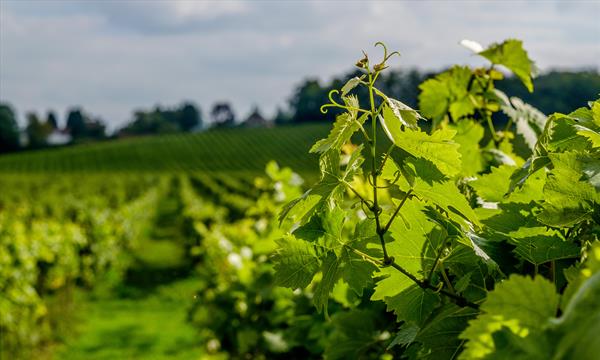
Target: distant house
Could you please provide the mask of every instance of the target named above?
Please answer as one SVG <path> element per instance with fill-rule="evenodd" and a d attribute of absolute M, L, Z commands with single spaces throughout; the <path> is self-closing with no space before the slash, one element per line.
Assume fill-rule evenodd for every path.
<path fill-rule="evenodd" d="M 69 131 L 54 129 L 52 133 L 49 134 L 46 140 L 46 141 L 49 146 L 53 146 L 64 145 L 70 143 L 72 140 L 72 136 L 67 132 Z"/>
<path fill-rule="evenodd" d="M 21 147 L 27 147 L 29 144 L 29 138 L 27 133 L 26 130 L 23 129 L 19 131 L 19 142 Z"/>
<path fill-rule="evenodd" d="M 251 113 L 242 124 L 242 126 L 247 127 L 269 127 L 273 126 L 271 122 L 266 120 L 261 114 L 259 109 L 255 106 L 252 112 Z"/>

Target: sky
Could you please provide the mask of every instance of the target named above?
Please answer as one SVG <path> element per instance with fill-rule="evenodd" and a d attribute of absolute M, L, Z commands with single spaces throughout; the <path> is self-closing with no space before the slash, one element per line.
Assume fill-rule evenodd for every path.
<path fill-rule="evenodd" d="M 52 108 L 63 121 L 68 106 L 79 105 L 93 115 L 101 117 L 112 130 L 130 120 L 133 109 L 149 109 L 156 105 L 173 106 L 185 101 L 192 101 L 200 106 L 206 119 L 213 102 L 224 100 L 231 102 L 238 117 L 245 117 L 256 104 L 270 117 L 278 106 L 285 106 L 295 87 L 306 77 L 316 77 L 325 81 L 349 71 L 364 49 L 373 57 L 380 56 L 380 50 L 372 47 L 375 42 L 382 41 L 403 55 L 392 62 L 393 68 L 437 70 L 456 63 L 476 65 L 484 62 L 457 43 L 463 39 L 476 40 L 484 45 L 510 38 L 520 38 L 540 69 L 600 67 L 600 0 L 576 1 L 475 1 L 291 1 L 249 1 L 159 0 L 105 1 L 0 0 L 0 101 L 9 101 L 17 111 L 22 124 L 25 112 L 34 110 L 41 114 Z"/>

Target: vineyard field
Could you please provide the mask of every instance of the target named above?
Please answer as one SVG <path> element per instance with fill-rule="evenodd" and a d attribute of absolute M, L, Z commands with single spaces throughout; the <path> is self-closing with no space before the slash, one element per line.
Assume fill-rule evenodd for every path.
<path fill-rule="evenodd" d="M 314 173 L 317 162 L 317 156 L 307 156 L 307 152 L 315 139 L 324 136 L 329 130 L 328 125 L 322 124 L 279 127 L 270 129 L 236 129 L 216 130 L 195 134 L 180 134 L 126 139 L 104 143 L 88 144 L 72 147 L 34 151 L 0 156 L 0 173 L 17 172 L 27 173 L 64 172 L 147 172 L 182 171 L 236 172 L 257 175 L 262 173 L 267 162 L 274 159 L 284 166 L 289 166 L 300 172 Z"/>

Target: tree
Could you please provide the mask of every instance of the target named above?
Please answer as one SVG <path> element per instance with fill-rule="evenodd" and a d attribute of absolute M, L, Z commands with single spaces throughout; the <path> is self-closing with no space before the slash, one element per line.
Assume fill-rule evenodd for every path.
<path fill-rule="evenodd" d="M 200 112 L 193 103 L 184 103 L 179 111 L 180 112 L 179 117 L 179 125 L 182 131 L 189 131 L 193 129 L 202 125 L 202 121 Z"/>
<path fill-rule="evenodd" d="M 86 137 L 92 138 L 95 139 L 104 139 L 106 136 L 105 129 L 106 131 L 106 126 L 103 121 L 99 118 L 95 118 L 97 119 L 92 119 L 88 121 L 86 121 Z"/>
<path fill-rule="evenodd" d="M 298 87 L 289 102 L 289 104 L 293 114 L 294 122 L 300 123 L 322 121 L 323 121 L 332 117 L 328 114 L 321 113 L 320 108 L 322 104 L 322 99 L 327 97 L 328 90 L 322 87 L 317 79 L 308 79 Z"/>
<path fill-rule="evenodd" d="M 0 153 L 8 152 L 18 150 L 20 145 L 19 142 L 19 131 L 14 111 L 10 105 L 6 103 L 0 103 Z"/>
<path fill-rule="evenodd" d="M 58 129 L 58 122 L 55 113 L 52 111 L 48 111 L 46 121 L 47 124 L 54 130 Z"/>
<path fill-rule="evenodd" d="M 277 125 L 281 125 L 290 124 L 293 120 L 291 115 L 289 111 L 285 111 L 280 107 L 278 105 L 275 116 L 273 117 L 272 122 Z"/>
<path fill-rule="evenodd" d="M 497 87 L 504 92 L 520 98 L 525 102 L 537 108 L 545 114 L 551 114 L 555 112 L 567 113 L 577 108 L 586 106 L 587 102 L 597 97 L 600 87 L 600 73 L 596 70 L 588 70 L 575 72 L 567 71 L 551 71 L 536 77 L 533 81 L 535 87 L 535 91 L 531 93 L 519 83 L 519 78 L 512 76 L 505 79 L 499 82 Z"/>
<path fill-rule="evenodd" d="M 82 112 L 81 108 L 72 108 L 68 113 L 67 119 L 66 128 L 74 139 L 78 139 L 84 137 L 86 134 L 86 124 L 83 112 Z"/>
<path fill-rule="evenodd" d="M 219 102 L 214 105 L 211 111 L 211 119 L 214 127 L 231 127 L 235 125 L 235 115 L 229 103 L 227 102 Z"/>
<path fill-rule="evenodd" d="M 29 147 L 34 148 L 39 148 L 43 147 L 47 145 L 47 138 L 52 130 L 49 124 L 41 122 L 37 114 L 32 112 L 26 114 L 27 124 L 26 131 L 28 142 Z"/>

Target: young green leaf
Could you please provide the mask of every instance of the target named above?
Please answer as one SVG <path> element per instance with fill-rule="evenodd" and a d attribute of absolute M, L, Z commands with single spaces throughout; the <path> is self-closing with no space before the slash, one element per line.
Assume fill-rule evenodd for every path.
<path fill-rule="evenodd" d="M 324 153 L 332 149 L 339 151 L 345 143 L 349 141 L 354 133 L 358 131 L 367 118 L 367 114 L 357 117 L 358 114 L 356 110 L 352 110 L 339 115 L 338 115 L 332 129 L 327 138 L 317 141 L 310 150 L 311 153 Z M 358 108 L 358 98 L 352 95 L 344 98 L 346 105 L 354 108 Z"/>
<path fill-rule="evenodd" d="M 541 135 L 545 127 L 547 117 L 537 109 L 530 105 L 525 103 L 521 99 L 514 97 L 508 98 L 508 96 L 499 90 L 495 90 L 498 97 L 501 101 L 501 109 L 508 117 L 512 119 L 516 126 L 517 133 L 523 136 L 526 143 L 533 152 L 539 136 Z"/>
<path fill-rule="evenodd" d="M 518 40 L 510 39 L 498 44 L 493 44 L 483 51 L 478 53 L 480 55 L 486 58 L 494 64 L 496 64 L 504 66 L 514 73 L 523 83 L 527 89 L 531 92 L 533 91 L 532 73 L 534 72 L 534 63 L 528 56 L 527 52 L 523 48 L 522 41 Z"/>
<path fill-rule="evenodd" d="M 384 129 L 391 139 L 390 133 L 395 131 L 402 126 L 408 127 L 414 129 L 418 129 L 417 121 L 423 119 L 418 112 L 400 101 L 389 97 L 379 90 L 375 88 L 375 92 L 384 99 L 386 103 L 383 108 L 382 112 L 383 116 L 380 115 L 380 121 Z"/>
<path fill-rule="evenodd" d="M 484 160 L 482 154 L 482 150 L 479 145 L 484 135 L 484 128 L 478 123 L 469 119 L 464 119 L 459 121 L 454 125 L 449 125 L 449 127 L 457 131 L 456 136 L 452 139 L 460 146 L 458 150 L 461 155 L 462 167 L 460 175 L 467 177 L 473 176 L 482 171 L 484 167 Z"/>
<path fill-rule="evenodd" d="M 346 83 L 342 88 L 341 91 L 341 95 L 344 96 L 345 96 L 352 90 L 361 83 L 361 79 L 357 77 L 354 77 L 349 80 Z"/>
<path fill-rule="evenodd" d="M 332 149 L 322 154 L 320 158 L 320 163 L 321 177 L 320 181 L 316 184 L 301 197 L 290 202 L 283 208 L 279 218 L 281 224 L 286 218 L 295 223 L 304 224 L 310 220 L 311 216 L 321 209 L 328 205 L 328 201 L 333 198 L 341 198 L 346 185 L 352 181 L 354 176 L 360 173 L 362 163 L 364 159 L 361 154 L 362 148 L 362 144 L 353 152 L 343 170 L 340 167 L 340 155 L 339 151 Z"/>
<path fill-rule="evenodd" d="M 436 123 L 440 122 L 449 113 L 451 113 L 454 121 L 460 120 L 458 117 L 474 114 L 475 108 L 469 96 L 468 88 L 471 81 L 472 73 L 471 69 L 467 67 L 455 66 L 449 70 L 438 75 L 435 78 L 424 81 L 418 88 L 422 91 L 419 95 L 419 108 L 424 116 L 432 119 Z"/>
<path fill-rule="evenodd" d="M 388 135 L 394 144 L 415 157 L 427 160 L 434 164 L 443 174 L 452 177 L 460 172 L 461 168 L 461 163 L 460 154 L 458 151 L 459 145 L 452 140 L 457 131 L 449 129 L 441 129 L 437 130 L 431 135 L 419 130 L 413 130 L 406 127 L 403 132 L 399 127 L 390 127 Z"/>

